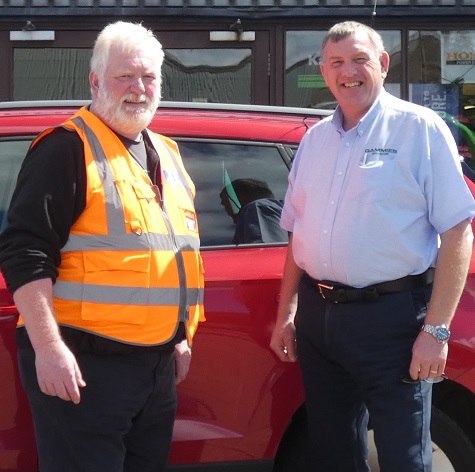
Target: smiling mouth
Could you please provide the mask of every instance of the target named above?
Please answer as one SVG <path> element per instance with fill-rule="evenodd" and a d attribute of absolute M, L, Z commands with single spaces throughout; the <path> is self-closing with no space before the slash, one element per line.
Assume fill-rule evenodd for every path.
<path fill-rule="evenodd" d="M 359 86 L 363 83 L 358 81 L 356 82 L 346 83 L 342 85 L 346 88 L 354 88 Z"/>
<path fill-rule="evenodd" d="M 141 94 L 129 94 L 123 98 L 125 104 L 136 105 L 142 105 L 147 103 L 147 99 L 145 95 Z"/>

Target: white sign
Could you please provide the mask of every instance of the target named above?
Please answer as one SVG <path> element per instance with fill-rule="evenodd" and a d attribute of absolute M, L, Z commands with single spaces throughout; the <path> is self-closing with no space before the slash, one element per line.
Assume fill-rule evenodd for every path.
<path fill-rule="evenodd" d="M 442 33 L 441 48 L 442 83 L 475 83 L 475 31 L 450 31 L 452 32 Z"/>

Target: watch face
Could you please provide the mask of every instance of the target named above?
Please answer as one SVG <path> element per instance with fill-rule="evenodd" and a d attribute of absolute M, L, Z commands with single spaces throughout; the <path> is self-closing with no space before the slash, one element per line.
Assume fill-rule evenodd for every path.
<path fill-rule="evenodd" d="M 448 340 L 450 336 L 450 332 L 447 328 L 443 327 L 437 327 L 435 331 L 435 335 L 438 341 L 446 341 Z"/>

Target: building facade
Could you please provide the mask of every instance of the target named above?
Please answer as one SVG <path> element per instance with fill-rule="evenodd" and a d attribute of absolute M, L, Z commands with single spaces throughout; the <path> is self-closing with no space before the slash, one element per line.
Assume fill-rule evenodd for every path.
<path fill-rule="evenodd" d="M 0 0 L 0 100 L 88 99 L 90 95 L 87 79 L 91 47 L 97 34 L 107 23 L 118 20 L 141 22 L 155 31 L 166 52 L 163 82 L 163 99 L 167 100 L 259 104 L 329 108 L 334 107 L 334 101 L 319 73 L 319 59 L 321 43 L 326 30 L 336 22 L 351 19 L 370 24 L 382 34 L 391 62 L 386 88 L 395 95 L 433 108 L 456 118 L 473 130 L 475 126 L 475 0 L 132 0 Z"/>

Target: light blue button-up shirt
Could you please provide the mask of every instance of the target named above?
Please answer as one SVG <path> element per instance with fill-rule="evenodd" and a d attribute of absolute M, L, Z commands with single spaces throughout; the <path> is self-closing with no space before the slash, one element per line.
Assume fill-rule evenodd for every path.
<path fill-rule="evenodd" d="M 313 278 L 330 280 L 357 287 L 365 286 L 423 272 L 430 266 L 435 266 L 439 243 L 438 235 L 448 230 L 463 220 L 475 216 L 475 203 L 462 175 L 458 150 L 452 134 L 441 118 L 432 110 L 395 98 L 383 90 L 378 99 L 356 127 L 344 132 L 340 110 L 318 123 L 307 132 L 300 145 L 289 178 L 289 184 L 281 220 L 282 227 L 293 233 L 293 251 L 295 262 Z"/>

